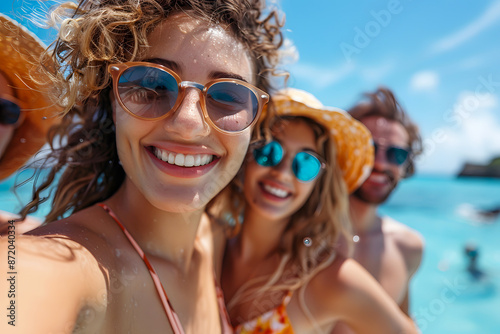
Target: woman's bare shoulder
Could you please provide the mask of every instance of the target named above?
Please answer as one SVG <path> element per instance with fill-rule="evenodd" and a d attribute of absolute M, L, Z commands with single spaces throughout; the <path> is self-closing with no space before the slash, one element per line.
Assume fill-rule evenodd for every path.
<path fill-rule="evenodd" d="M 399 330 L 415 333 L 410 320 L 401 312 L 396 304 L 387 294 L 373 277 L 358 263 L 352 259 L 338 255 L 328 267 L 321 271 L 311 280 L 310 285 L 311 292 L 315 295 L 315 308 L 327 314 L 322 317 L 329 318 L 333 321 L 342 320 L 360 333 L 395 333 Z M 362 325 L 359 321 L 360 317 L 365 319 Z M 371 324 L 371 326 L 364 326 L 364 324 Z"/>
<path fill-rule="evenodd" d="M 96 247 L 103 243 L 102 239 L 80 219 L 91 218 L 92 214 L 86 218 L 85 214 L 75 216 L 40 227 L 23 235 L 8 234 L 0 238 L 0 252 L 6 259 L 10 254 L 11 258 L 10 266 L 5 268 L 3 273 L 14 277 L 16 290 L 15 297 L 18 306 L 18 319 L 26 319 L 18 326 L 24 328 L 21 332 L 39 333 L 44 332 L 68 332 L 68 328 L 74 327 L 81 315 L 81 311 L 90 307 L 95 309 L 96 320 L 99 324 L 99 314 L 103 314 L 106 304 L 106 280 Z"/>
<path fill-rule="evenodd" d="M 368 301 L 373 302 L 373 298 L 377 298 L 381 296 L 385 300 L 386 294 L 375 279 L 355 260 L 351 258 L 347 258 L 342 255 L 338 254 L 333 262 L 327 267 L 316 275 L 310 282 L 310 286 L 318 295 L 317 300 L 322 303 L 321 307 L 327 309 L 335 311 L 340 311 L 348 309 L 349 305 L 361 305 Z"/>
<path fill-rule="evenodd" d="M 318 272 L 309 284 L 311 288 L 317 289 L 318 292 L 323 291 L 325 297 L 332 296 L 336 296 L 334 301 L 339 301 L 339 304 L 341 304 L 343 296 L 349 297 L 350 294 L 354 292 L 357 282 L 356 278 L 361 274 L 361 279 L 364 279 L 366 271 L 354 260 L 346 257 L 338 253 L 330 265 L 324 269 Z"/>

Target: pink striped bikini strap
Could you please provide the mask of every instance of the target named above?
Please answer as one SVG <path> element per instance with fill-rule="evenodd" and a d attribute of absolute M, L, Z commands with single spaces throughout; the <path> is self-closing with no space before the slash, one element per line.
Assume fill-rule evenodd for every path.
<path fill-rule="evenodd" d="M 214 278 L 216 290 L 218 306 L 219 306 L 219 311 L 220 315 L 221 325 L 222 334 L 233 334 L 234 332 L 231 322 L 230 317 L 228 313 L 225 305 L 225 301 L 222 289 L 218 284 L 215 278 L 216 276 L 214 270 Z"/>
<path fill-rule="evenodd" d="M 139 255 L 143 260 L 149 271 L 159 296 L 168 319 L 173 330 L 174 334 L 183 334 L 185 333 L 183 329 L 179 318 L 175 312 L 168 298 L 164 288 L 155 270 L 143 251 L 138 244 L 124 226 L 120 222 L 117 217 L 111 209 L 106 205 L 102 203 L 96 204 L 101 207 L 112 217 L 122 230 L 129 241 Z"/>

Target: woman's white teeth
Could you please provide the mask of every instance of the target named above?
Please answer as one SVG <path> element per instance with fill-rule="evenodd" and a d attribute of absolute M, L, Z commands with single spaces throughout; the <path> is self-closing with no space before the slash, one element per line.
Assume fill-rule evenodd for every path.
<path fill-rule="evenodd" d="M 270 186 L 270 185 L 265 184 L 264 187 L 264 189 L 273 195 L 281 198 L 285 198 L 288 194 L 288 192 L 284 190 Z"/>
<path fill-rule="evenodd" d="M 206 154 L 198 154 L 194 155 L 178 153 L 175 153 L 155 148 L 155 153 L 156 157 L 167 163 L 172 164 L 183 167 L 203 166 L 209 163 L 213 160 L 213 156 Z"/>
<path fill-rule="evenodd" d="M 175 157 L 175 159 L 174 164 L 178 166 L 184 166 L 185 158 L 186 157 L 182 154 L 177 154 Z"/>

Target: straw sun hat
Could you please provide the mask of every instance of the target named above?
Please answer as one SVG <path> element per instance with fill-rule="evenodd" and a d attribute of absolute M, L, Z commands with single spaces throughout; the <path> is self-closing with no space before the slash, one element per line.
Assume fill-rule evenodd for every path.
<path fill-rule="evenodd" d="M 0 180 L 4 179 L 21 167 L 34 154 L 42 147 L 46 140 L 46 135 L 48 128 L 57 121 L 56 111 L 47 97 L 46 87 L 40 87 L 31 77 L 36 74 L 34 65 L 45 47 L 39 39 L 14 20 L 0 14 L 0 71 L 14 87 L 15 94 L 25 117 L 20 126 L 16 129 L 10 142 L 4 154 L 0 159 Z"/>
<path fill-rule="evenodd" d="M 343 175 L 344 180 L 350 194 L 358 188 L 370 174 L 374 160 L 374 155 L 372 138 L 368 129 L 361 123 L 353 118 L 343 110 L 336 108 L 326 107 L 311 94 L 297 89 L 290 88 L 280 91 L 272 97 L 276 113 L 280 116 L 300 116 L 309 118 L 324 126 L 329 131 L 337 149 L 337 160 Z"/>

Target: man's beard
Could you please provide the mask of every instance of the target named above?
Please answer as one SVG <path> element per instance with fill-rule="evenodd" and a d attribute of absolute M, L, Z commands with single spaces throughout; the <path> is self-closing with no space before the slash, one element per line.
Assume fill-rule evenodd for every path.
<path fill-rule="evenodd" d="M 368 192 L 363 190 L 363 185 L 360 186 L 352 195 L 361 201 L 369 204 L 373 204 L 378 205 L 384 203 L 388 198 L 396 187 L 398 183 L 395 179 L 394 175 L 391 171 L 385 170 L 385 171 L 373 169 L 371 173 L 375 172 L 385 174 L 389 179 L 391 186 L 384 194 L 378 196 L 369 194 Z"/>

